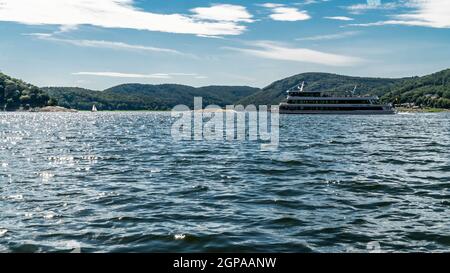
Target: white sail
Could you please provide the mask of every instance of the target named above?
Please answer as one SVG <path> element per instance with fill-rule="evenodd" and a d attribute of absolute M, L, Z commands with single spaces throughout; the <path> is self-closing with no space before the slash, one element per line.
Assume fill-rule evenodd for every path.
<path fill-rule="evenodd" d="M 95 104 L 94 104 L 92 108 L 92 112 L 97 112 L 98 111 Z"/>

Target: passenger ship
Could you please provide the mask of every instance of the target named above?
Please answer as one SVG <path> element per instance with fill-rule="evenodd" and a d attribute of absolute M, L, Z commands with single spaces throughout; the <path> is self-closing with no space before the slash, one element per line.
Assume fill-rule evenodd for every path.
<path fill-rule="evenodd" d="M 305 82 L 300 85 L 298 85 L 288 90 L 287 102 L 280 104 L 279 111 L 282 114 L 353 114 L 360 115 L 391 114 L 395 114 L 395 110 L 391 104 L 380 104 L 378 96 L 369 96 L 367 97 L 355 96 L 356 86 L 351 96 L 332 96 L 326 95 L 321 92 L 316 92 L 304 91 Z"/>

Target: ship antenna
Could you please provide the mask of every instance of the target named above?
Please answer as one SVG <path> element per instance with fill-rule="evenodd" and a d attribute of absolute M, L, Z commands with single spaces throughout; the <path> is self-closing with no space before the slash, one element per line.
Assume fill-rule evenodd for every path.
<path fill-rule="evenodd" d="M 356 94 L 357 86 L 356 84 L 352 92 L 352 95 L 355 95 Z"/>

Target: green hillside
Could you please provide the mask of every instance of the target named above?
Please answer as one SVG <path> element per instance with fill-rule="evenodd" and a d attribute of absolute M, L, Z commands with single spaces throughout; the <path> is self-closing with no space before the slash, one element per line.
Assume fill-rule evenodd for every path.
<path fill-rule="evenodd" d="M 389 92 L 396 84 L 405 80 L 405 79 L 368 78 L 344 76 L 334 74 L 322 73 L 304 73 L 281 80 L 275 82 L 260 91 L 253 94 L 239 101 L 238 103 L 246 105 L 250 104 L 263 105 L 276 105 L 286 99 L 286 90 L 296 85 L 300 84 L 304 81 L 306 84 L 305 91 L 318 91 L 340 95 L 349 94 L 357 85 L 357 95 L 383 95 Z"/>
<path fill-rule="evenodd" d="M 238 101 L 239 104 L 273 105 L 277 105 L 286 98 L 286 90 L 305 81 L 306 82 L 305 91 L 319 91 L 330 94 L 344 95 L 349 93 L 357 86 L 357 95 L 377 95 L 385 102 L 391 102 L 397 104 L 411 103 L 417 106 L 424 107 L 443 108 L 450 109 L 450 69 L 436 73 L 421 77 L 402 78 L 398 79 L 378 78 L 353 77 L 324 73 L 306 73 L 293 76 L 273 83 L 260 91 Z"/>
<path fill-rule="evenodd" d="M 100 110 L 168 110 L 179 104 L 183 104 L 192 108 L 194 97 L 202 97 L 204 105 L 216 104 L 220 106 L 224 106 L 229 105 L 259 90 L 260 89 L 242 86 L 212 86 L 197 88 L 182 85 L 170 84 L 157 85 L 137 84 L 124 84 L 102 91 L 96 91 L 78 88 L 58 87 L 53 87 L 43 88 L 51 97 L 57 99 L 60 106 L 82 110 L 89 110 L 95 103 Z"/>
<path fill-rule="evenodd" d="M 386 101 L 396 102 L 397 104 L 410 103 L 414 103 L 415 105 L 424 107 L 443 108 L 450 109 L 450 69 L 446 70 L 422 77 L 415 77 L 395 85 L 391 91 L 384 95 L 382 99 Z"/>
<path fill-rule="evenodd" d="M 13 110 L 26 109 L 56 104 L 56 101 L 51 99 L 47 94 L 37 87 L 17 79 L 12 78 L 0 72 L 0 110 Z"/>

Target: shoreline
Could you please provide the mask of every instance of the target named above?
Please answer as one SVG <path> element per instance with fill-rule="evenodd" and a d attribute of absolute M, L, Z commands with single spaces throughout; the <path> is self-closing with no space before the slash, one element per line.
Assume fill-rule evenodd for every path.
<path fill-rule="evenodd" d="M 397 113 L 446 113 L 450 112 L 450 109 L 440 108 L 412 108 L 400 107 L 396 107 L 398 108 L 394 108 L 399 112 Z"/>
<path fill-rule="evenodd" d="M 47 106 L 49 107 L 37 108 L 29 110 L 18 110 L 6 111 L 4 112 L 17 113 L 87 113 L 92 112 L 88 110 L 84 110 L 70 109 L 58 106 Z M 398 107 L 394 109 L 396 109 L 397 113 L 450 113 L 450 109 L 438 108 L 414 108 Z M 98 112 L 107 113 L 134 112 L 171 112 L 171 110 L 107 110 L 101 111 Z M 216 110 L 212 109 L 208 110 L 203 109 L 203 112 L 227 112 L 227 109 Z"/>

